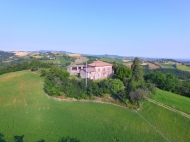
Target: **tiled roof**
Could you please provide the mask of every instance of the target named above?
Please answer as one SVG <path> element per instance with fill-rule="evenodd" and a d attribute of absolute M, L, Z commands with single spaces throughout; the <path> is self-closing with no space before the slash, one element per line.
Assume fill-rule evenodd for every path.
<path fill-rule="evenodd" d="M 113 65 L 106 62 L 103 62 L 98 60 L 98 61 L 93 62 L 95 63 L 88 64 L 88 66 L 100 67 L 105 66 L 111 66 Z"/>

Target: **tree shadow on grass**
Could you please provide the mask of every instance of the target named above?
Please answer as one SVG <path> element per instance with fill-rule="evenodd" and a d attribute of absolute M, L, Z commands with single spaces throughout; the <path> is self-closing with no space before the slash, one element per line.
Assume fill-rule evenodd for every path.
<path fill-rule="evenodd" d="M 0 133 L 0 142 L 6 142 L 4 138 L 4 135 Z"/>
<path fill-rule="evenodd" d="M 77 138 L 72 138 L 68 136 L 69 137 L 65 137 L 61 138 L 62 139 L 57 142 L 80 142 L 80 140 L 75 139 Z"/>
<path fill-rule="evenodd" d="M 80 140 L 75 139 L 77 138 L 72 138 L 68 136 L 67 137 L 63 137 L 59 140 L 57 141 L 60 142 L 80 142 Z M 24 139 L 24 135 L 20 135 L 22 136 L 14 136 L 14 138 L 15 142 L 24 142 L 23 137 Z M 4 136 L 1 132 L 0 134 L 0 142 L 7 142 L 4 138 Z M 37 142 L 46 142 L 44 141 L 46 140 L 42 139 Z"/>
<path fill-rule="evenodd" d="M 42 139 L 37 142 L 46 142 L 44 141 L 46 140 Z"/>
<path fill-rule="evenodd" d="M 20 136 L 14 136 L 15 142 L 25 142 L 23 141 L 24 135 Z"/>

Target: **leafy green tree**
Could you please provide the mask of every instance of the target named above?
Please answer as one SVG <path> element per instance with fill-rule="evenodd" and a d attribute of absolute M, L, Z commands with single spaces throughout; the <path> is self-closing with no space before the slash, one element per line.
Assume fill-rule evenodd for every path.
<path fill-rule="evenodd" d="M 47 70 L 43 69 L 41 69 L 41 76 L 46 76 L 48 72 Z"/>
<path fill-rule="evenodd" d="M 130 79 L 126 89 L 129 100 L 135 104 L 135 105 L 140 106 L 140 101 L 142 101 L 146 95 L 147 97 L 151 92 L 152 90 L 153 92 L 154 88 L 151 84 L 147 84 L 144 80 L 144 76 L 143 69 L 142 69 L 140 60 L 137 58 L 135 58 L 132 65 L 132 78 Z"/>
<path fill-rule="evenodd" d="M 178 92 L 176 89 L 177 87 L 178 89 L 181 83 L 177 76 L 173 74 L 169 73 L 166 74 L 166 75 L 158 71 L 156 72 L 152 72 L 145 75 L 145 77 L 146 81 L 150 81 L 155 84 L 157 84 L 155 85 L 159 88 L 167 91 Z"/>
<path fill-rule="evenodd" d="M 158 71 L 157 72 L 153 72 L 146 74 L 144 78 L 145 78 L 146 81 L 148 81 L 148 80 L 155 84 L 156 84 L 157 87 L 161 89 L 165 88 L 164 87 L 166 78 L 164 74 Z"/>
<path fill-rule="evenodd" d="M 124 90 L 124 85 L 122 81 L 118 79 L 107 79 L 106 81 L 105 79 L 107 86 L 107 87 L 111 89 L 111 91 L 115 91 L 112 93 L 116 93 L 121 90 Z"/>
<path fill-rule="evenodd" d="M 60 95 L 61 90 L 62 92 L 61 88 L 62 88 L 61 86 L 64 79 L 69 77 L 69 73 L 65 70 L 55 67 L 54 67 L 50 69 L 46 76 L 44 87 L 44 89 L 48 94 L 52 96 L 56 96 Z"/>
<path fill-rule="evenodd" d="M 116 67 L 115 70 L 115 74 L 116 78 L 118 78 L 122 80 L 125 78 L 130 78 L 132 74 L 132 73 L 131 69 L 126 67 L 127 66 L 121 65 L 120 65 Z"/>
<path fill-rule="evenodd" d="M 177 90 L 177 94 L 178 93 L 184 96 L 190 97 L 190 80 L 184 80 L 181 85 Z"/>
<path fill-rule="evenodd" d="M 32 59 L 31 63 L 30 61 L 31 71 L 35 71 L 38 70 L 39 66 L 40 68 L 40 61 L 37 59 Z"/>
<path fill-rule="evenodd" d="M 167 75 L 166 73 L 166 78 L 164 86 L 164 90 L 171 91 L 175 90 L 176 87 L 180 85 L 180 82 L 178 78 L 173 74 L 168 73 Z"/>

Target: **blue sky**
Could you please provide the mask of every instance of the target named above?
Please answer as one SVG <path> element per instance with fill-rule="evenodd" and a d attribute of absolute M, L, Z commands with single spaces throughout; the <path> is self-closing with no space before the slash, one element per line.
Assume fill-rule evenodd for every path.
<path fill-rule="evenodd" d="M 123 0 L 96 0 L 92 1 L 88 0 L 50 0 L 52 1 L 44 0 L 0 0 L 0 50 L 60 50 L 78 53 L 99 54 L 109 54 L 129 56 L 154 57 L 177 58 L 190 58 L 190 0 L 160 0 L 156 2 L 149 0 L 137 0 L 133 1 Z"/>

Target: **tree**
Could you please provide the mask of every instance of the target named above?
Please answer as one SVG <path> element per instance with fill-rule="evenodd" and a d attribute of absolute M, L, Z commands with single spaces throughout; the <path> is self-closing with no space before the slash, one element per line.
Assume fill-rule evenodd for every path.
<path fill-rule="evenodd" d="M 164 90 L 169 91 L 173 91 L 176 87 L 180 85 L 180 82 L 178 78 L 173 74 L 168 73 L 167 75 L 166 73 L 166 78 L 164 86 Z"/>
<path fill-rule="evenodd" d="M 144 99 L 144 97 L 149 95 L 152 90 L 153 92 L 154 88 L 151 84 L 146 84 L 144 80 L 143 71 L 143 69 L 142 69 L 140 60 L 137 58 L 135 58 L 132 65 L 132 78 L 130 79 L 126 89 L 127 89 L 127 94 L 130 101 L 139 106 L 140 106 L 140 101 Z"/>
<path fill-rule="evenodd" d="M 159 71 L 155 72 L 156 73 L 152 72 L 145 75 L 145 80 L 148 81 L 152 82 L 152 83 L 156 84 L 157 87 L 161 89 L 163 89 L 165 84 L 165 79 L 166 81 L 165 75 Z"/>
<path fill-rule="evenodd" d="M 0 133 L 0 142 L 6 142 L 5 138 L 4 140 L 4 135 Z"/>
<path fill-rule="evenodd" d="M 105 81 L 105 82 L 107 86 L 107 87 L 111 89 L 112 92 L 113 90 L 113 93 L 117 93 L 119 91 L 124 89 L 124 85 L 122 81 L 118 79 L 108 79 L 106 80 Z"/>
<path fill-rule="evenodd" d="M 118 65 L 115 60 L 112 65 L 112 68 L 115 73 Z"/>
<path fill-rule="evenodd" d="M 32 59 L 31 63 L 30 61 L 31 71 L 35 71 L 38 70 L 38 69 L 40 65 L 40 61 L 37 59 Z"/>
<path fill-rule="evenodd" d="M 44 70 L 46 69 L 41 69 L 41 76 L 46 76 L 48 72 L 49 71 Z"/>
<path fill-rule="evenodd" d="M 120 78 L 118 79 L 123 80 L 125 78 L 130 78 L 132 74 L 132 73 L 131 69 L 126 67 L 127 66 L 121 65 L 118 66 L 113 68 L 115 68 L 115 74 L 116 78 Z"/>
<path fill-rule="evenodd" d="M 134 81 L 143 82 L 144 80 L 143 74 L 144 76 L 143 71 L 143 70 L 141 66 L 141 60 L 140 62 L 139 58 L 135 58 L 132 65 L 132 78 Z"/>
<path fill-rule="evenodd" d="M 138 88 L 136 91 L 133 91 L 129 93 L 130 100 L 137 105 L 140 105 L 139 102 L 140 101 L 144 99 L 144 97 L 148 96 L 149 94 L 147 90 L 145 89 Z"/>
<path fill-rule="evenodd" d="M 166 74 L 166 75 L 158 71 L 156 72 L 152 72 L 145 75 L 146 82 L 147 81 L 149 81 L 155 84 L 157 84 L 155 85 L 159 88 L 167 91 L 178 92 L 176 89 L 178 87 L 179 87 L 181 82 L 180 81 L 176 75 L 169 73 Z"/>
<path fill-rule="evenodd" d="M 186 80 L 184 81 L 183 81 L 181 85 L 178 89 L 177 91 L 179 91 L 176 93 L 180 92 L 178 93 L 184 96 L 190 97 L 190 80 Z"/>

